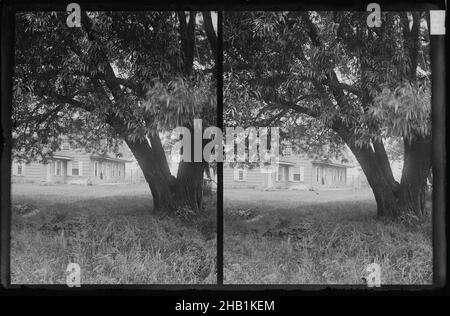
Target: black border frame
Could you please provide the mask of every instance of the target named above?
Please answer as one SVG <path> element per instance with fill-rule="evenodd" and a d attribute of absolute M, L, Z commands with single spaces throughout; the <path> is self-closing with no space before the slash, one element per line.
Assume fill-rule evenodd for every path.
<path fill-rule="evenodd" d="M 375 1 L 367 1 L 359 3 L 354 0 L 344 0 L 339 3 L 325 0 L 307 0 L 296 3 L 281 1 L 239 1 L 233 0 L 223 4 L 209 4 L 204 1 L 191 1 L 183 3 L 179 1 L 120 2 L 116 0 L 104 1 L 76 1 L 45 1 L 7 0 L 1 3 L 1 114 L 2 145 L 1 150 L 1 181 L 0 185 L 2 210 L 0 214 L 0 271 L 1 283 L 10 293 L 25 294 L 109 294 L 143 294 L 172 296 L 177 295 L 189 296 L 194 295 L 234 296 L 249 300 L 253 297 L 274 297 L 279 295 L 288 296 L 311 294 L 316 295 L 383 295 L 387 293 L 397 295 L 443 294 L 448 292 L 447 278 L 448 272 L 447 260 L 446 209 L 446 108 L 441 104 L 446 104 L 446 75 L 445 52 L 446 48 L 445 35 L 431 35 L 431 60 L 433 89 L 432 106 L 433 160 L 434 175 L 433 210 L 433 285 L 386 285 L 368 290 L 365 286 L 343 285 L 241 285 L 223 284 L 223 203 L 222 164 L 218 163 L 217 210 L 217 284 L 213 285 L 83 285 L 79 288 L 69 288 L 64 285 L 29 285 L 23 286 L 10 284 L 10 229 L 11 219 L 10 210 L 11 116 L 12 87 L 14 35 L 14 12 L 38 10 L 42 11 L 57 10 L 65 11 L 66 5 L 71 2 L 78 2 L 83 10 L 122 10 L 126 11 L 149 10 L 181 10 L 196 9 L 218 11 L 218 35 L 217 112 L 218 126 L 223 128 L 222 53 L 222 11 L 260 10 L 352 10 L 365 11 L 367 4 Z M 383 0 L 378 2 L 383 10 L 446 10 L 444 1 L 435 0 L 419 3 L 413 3 L 402 0 L 395 3 Z"/>

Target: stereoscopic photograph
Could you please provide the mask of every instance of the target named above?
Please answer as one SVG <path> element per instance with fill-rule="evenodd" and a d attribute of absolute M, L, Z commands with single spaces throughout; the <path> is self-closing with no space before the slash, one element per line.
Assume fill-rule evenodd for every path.
<path fill-rule="evenodd" d="M 217 112 L 216 64 L 217 52 L 217 12 L 209 11 L 86 11 L 72 3 L 67 11 L 48 11 L 18 12 L 15 17 L 13 94 L 12 105 L 11 209 L 12 214 L 10 256 L 11 284 L 60 284 L 72 286 L 95 284 L 216 284 L 216 194 L 217 188 L 216 167 L 207 161 L 180 160 L 181 152 L 174 148 L 180 137 L 172 133 L 177 127 L 192 131 L 194 119 L 201 119 L 204 127 L 216 124 Z"/>
<path fill-rule="evenodd" d="M 437 4 L 396 8 L 375 3 L 342 7 L 338 4 L 318 7 L 308 4 L 245 3 L 243 7 L 220 5 L 153 3 L 135 7 L 114 3 L 21 4 L 2 3 L 1 113 L 2 149 L 0 272 L 2 286 L 10 290 L 35 291 L 74 288 L 97 291 L 129 290 L 164 297 L 171 311 L 282 310 L 280 300 L 260 299 L 218 300 L 234 291 L 254 291 L 255 297 L 268 288 L 281 297 L 286 289 L 300 293 L 357 290 L 429 289 L 439 291 L 446 281 L 445 205 L 446 201 L 445 122 L 445 10 Z"/>
<path fill-rule="evenodd" d="M 381 12 L 379 17 L 369 12 L 333 11 L 229 11 L 223 16 L 224 125 L 257 129 L 278 127 L 279 147 L 267 161 L 245 159 L 225 165 L 223 170 L 224 204 L 224 284 L 279 284 L 414 285 L 431 284 L 433 279 L 432 212 L 431 85 L 429 12 Z"/>

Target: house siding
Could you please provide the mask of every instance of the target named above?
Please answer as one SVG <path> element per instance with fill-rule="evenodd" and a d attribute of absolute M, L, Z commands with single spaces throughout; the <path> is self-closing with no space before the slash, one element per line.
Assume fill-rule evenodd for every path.
<path fill-rule="evenodd" d="M 45 165 L 36 162 L 28 163 L 29 164 L 22 163 L 22 175 L 17 175 L 16 172 L 18 164 L 16 161 L 11 164 L 11 178 L 12 182 L 19 182 L 17 183 L 26 182 L 38 182 L 42 181 L 42 178 L 45 173 Z"/>
<path fill-rule="evenodd" d="M 67 183 L 72 183 L 87 184 L 91 180 L 90 173 L 90 163 L 91 161 L 90 154 L 82 150 L 71 150 L 67 151 L 60 151 L 55 153 L 55 155 L 61 155 L 68 156 L 72 158 L 72 167 L 75 162 L 82 165 L 80 175 L 66 175 L 66 179 Z M 51 164 L 54 165 L 54 162 Z"/>
<path fill-rule="evenodd" d="M 107 160 L 105 159 L 98 159 L 92 158 L 90 153 L 78 149 L 76 150 L 63 150 L 54 153 L 54 157 L 46 164 L 35 162 L 27 164 L 23 164 L 23 175 L 17 175 L 17 162 L 13 161 L 12 166 L 12 182 L 50 182 L 58 184 L 66 183 L 71 184 L 91 184 L 114 183 L 121 183 L 125 182 L 125 162 Z M 94 161 L 98 161 L 100 166 L 100 162 L 105 165 L 104 169 L 106 173 L 102 180 L 99 173 L 97 177 L 94 174 Z M 67 169 L 71 166 L 74 167 L 77 165 L 79 169 L 79 175 L 74 175 Z M 55 175 L 56 163 L 57 161 L 61 162 L 61 175 Z M 63 160 L 61 156 L 70 158 Z M 111 169 L 118 168 L 114 170 L 114 177 Z M 120 177 L 119 175 L 120 168 Z"/>
<path fill-rule="evenodd" d="M 253 169 L 247 168 L 246 180 L 242 181 L 238 181 L 234 180 L 234 168 L 228 167 L 224 167 L 223 174 L 223 179 L 224 187 L 243 188 L 247 187 L 254 188 L 264 187 L 264 175 L 259 168 L 251 168 Z"/>
<path fill-rule="evenodd" d="M 234 179 L 234 169 L 227 165 L 224 166 L 223 174 L 224 188 L 266 188 L 271 187 L 279 189 L 285 189 L 294 188 L 308 190 L 308 189 L 329 188 L 337 188 L 346 186 L 347 171 L 345 166 L 332 166 L 315 162 L 302 155 L 285 156 L 276 164 L 272 164 L 273 173 L 261 172 L 260 168 L 247 169 L 246 181 L 238 181 Z M 289 177 L 289 171 L 291 167 L 303 174 L 300 181 Z M 277 169 L 284 174 L 282 180 L 278 182 Z M 319 181 L 317 181 L 316 170 L 317 166 L 319 169 Z M 322 185 L 322 174 L 325 177 Z M 273 180 L 269 182 L 269 176 Z M 292 169 L 291 172 L 295 171 Z"/>
<path fill-rule="evenodd" d="M 284 161 L 293 163 L 295 168 L 303 168 L 303 181 L 289 181 L 289 177 L 286 183 L 286 187 L 304 187 L 304 189 L 309 189 L 312 185 L 312 175 L 313 169 L 311 160 L 308 159 L 301 156 L 291 156 L 283 158 Z M 289 174 L 289 166 L 287 166 L 287 172 L 287 177 Z"/>

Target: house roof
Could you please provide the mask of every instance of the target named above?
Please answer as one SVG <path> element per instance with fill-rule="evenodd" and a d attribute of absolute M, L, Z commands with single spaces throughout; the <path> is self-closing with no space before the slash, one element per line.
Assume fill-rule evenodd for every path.
<path fill-rule="evenodd" d="M 132 160 L 123 159 L 119 158 L 117 158 L 101 155 L 91 155 L 90 158 L 93 159 L 106 160 L 116 162 L 123 162 L 125 163 L 132 162 Z"/>
<path fill-rule="evenodd" d="M 285 161 L 277 161 L 276 163 L 280 165 L 285 165 L 294 166 L 295 164 L 296 163 Z"/>
<path fill-rule="evenodd" d="M 324 165 L 336 167 L 346 168 L 350 168 L 354 166 L 330 162 L 331 161 L 325 161 L 315 160 L 311 162 L 314 164 L 323 165 Z"/>
<path fill-rule="evenodd" d="M 67 160 L 72 160 L 73 158 L 68 156 L 60 155 L 54 155 L 50 158 L 56 159 Z"/>

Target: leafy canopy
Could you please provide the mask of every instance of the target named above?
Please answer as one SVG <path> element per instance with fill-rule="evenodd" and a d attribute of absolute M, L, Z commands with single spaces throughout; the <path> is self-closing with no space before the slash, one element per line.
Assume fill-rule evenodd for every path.
<path fill-rule="evenodd" d="M 225 121 L 229 124 L 282 126 L 300 138 L 313 140 L 320 148 L 325 141 L 338 145 L 344 139 L 361 147 L 388 137 L 400 136 L 407 138 L 430 136 L 430 93 L 428 76 L 429 70 L 429 41 L 424 12 L 386 12 L 382 14 L 382 28 L 368 28 L 366 20 L 367 12 L 281 12 L 227 12 L 224 17 L 224 69 Z M 314 139 L 313 135 L 323 135 L 320 139 Z"/>
<path fill-rule="evenodd" d="M 14 78 L 13 113 L 13 136 L 15 156 L 44 159 L 60 146 L 60 135 L 68 135 L 75 142 L 93 150 L 110 150 L 116 148 L 121 141 L 118 137 L 131 141 L 142 140 L 150 133 L 164 132 L 178 125 L 187 126 L 196 116 L 211 121 L 215 116 L 214 57 L 207 39 L 203 16 L 199 13 L 169 12 L 160 11 L 156 12 L 88 12 L 82 15 L 82 28 L 68 28 L 66 24 L 66 12 L 29 12 L 16 14 L 15 72 Z M 184 46 L 189 40 L 193 43 L 193 56 Z M 186 25 L 192 28 L 192 33 L 186 32 Z M 195 23 L 188 23 L 193 18 Z M 190 63 L 192 70 L 187 70 Z"/>

